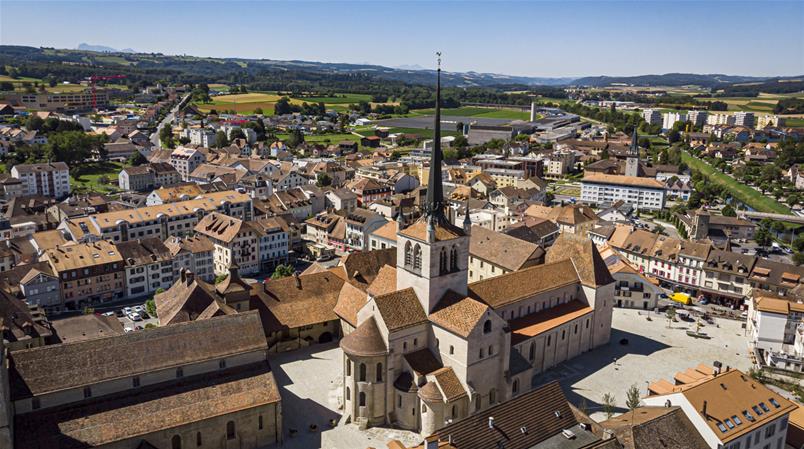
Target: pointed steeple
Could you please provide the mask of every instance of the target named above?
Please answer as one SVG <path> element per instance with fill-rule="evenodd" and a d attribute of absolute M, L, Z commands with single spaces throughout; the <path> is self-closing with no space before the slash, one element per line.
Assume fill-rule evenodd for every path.
<path fill-rule="evenodd" d="M 437 52 L 438 59 L 436 100 L 434 124 L 433 150 L 432 150 L 425 209 L 428 224 L 437 225 L 443 225 L 448 222 L 444 214 L 444 204 L 442 178 L 441 166 L 442 162 L 441 141 L 441 135 L 440 131 L 441 127 L 440 83 L 441 63 L 441 53 Z"/>
<path fill-rule="evenodd" d="M 636 128 L 634 128 L 634 130 L 632 134 L 632 140 L 629 149 L 629 156 L 639 157 L 638 137 L 638 133 Z"/>
<path fill-rule="evenodd" d="M 470 211 L 468 199 L 465 203 L 465 214 L 464 218 L 463 225 L 464 232 L 468 235 L 470 234 L 471 230 L 471 225 Z"/>

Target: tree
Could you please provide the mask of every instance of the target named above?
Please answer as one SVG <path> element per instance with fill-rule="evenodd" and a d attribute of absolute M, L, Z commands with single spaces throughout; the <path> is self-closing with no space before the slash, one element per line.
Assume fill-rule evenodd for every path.
<path fill-rule="evenodd" d="M 284 277 L 291 276 L 295 273 L 294 267 L 290 265 L 280 264 L 275 269 L 275 270 L 271 276 L 271 279 L 280 279 Z"/>
<path fill-rule="evenodd" d="M 146 157 L 139 151 L 135 151 L 127 160 L 128 165 L 137 166 L 148 163 L 148 161 Z"/>
<path fill-rule="evenodd" d="M 297 128 L 292 131 L 288 139 L 287 144 L 290 148 L 295 148 L 304 143 L 304 135 L 301 130 Z"/>
<path fill-rule="evenodd" d="M 146 301 L 145 306 L 146 311 L 149 315 L 153 317 L 157 317 L 157 312 L 155 302 L 153 298 Z"/>
<path fill-rule="evenodd" d="M 239 128 L 238 128 L 231 131 L 229 138 L 230 141 L 234 141 L 234 140 L 239 138 L 243 139 L 247 138 L 243 130 Z"/>
<path fill-rule="evenodd" d="M 255 115 L 263 115 L 263 109 L 259 107 L 255 108 L 253 112 L 254 112 Z"/>
<path fill-rule="evenodd" d="M 321 172 L 317 174 L 316 179 L 316 184 L 318 187 L 322 187 L 329 186 L 332 184 L 332 180 L 330 176 L 326 173 L 325 172 Z"/>
<path fill-rule="evenodd" d="M 225 274 L 220 274 L 215 277 L 214 282 L 216 284 L 218 284 L 222 282 L 228 277 L 228 273 L 223 273 Z"/>
<path fill-rule="evenodd" d="M 451 145 L 457 148 L 466 148 L 469 146 L 468 139 L 463 135 L 458 135 L 455 139 Z"/>
<path fill-rule="evenodd" d="M 736 217 L 737 215 L 735 209 L 730 205 L 725 205 L 721 212 L 723 216 L 732 217 Z"/>
<path fill-rule="evenodd" d="M 760 226 L 755 233 L 754 238 L 756 242 L 760 246 L 767 247 L 771 245 L 772 241 L 772 237 L 769 231 L 766 227 Z"/>
<path fill-rule="evenodd" d="M 49 135 L 47 144 L 44 145 L 44 156 L 51 161 L 62 161 L 75 168 L 94 154 L 103 155 L 104 151 L 103 139 L 99 136 L 95 136 L 79 131 L 66 131 Z"/>
<path fill-rule="evenodd" d="M 220 148 L 222 148 L 229 145 L 228 139 L 225 132 L 221 130 L 220 130 L 216 132 L 215 143 L 215 147 Z"/>
<path fill-rule="evenodd" d="M 463 135 L 464 129 L 464 124 L 462 121 L 458 121 L 456 124 L 456 131 L 461 135 Z"/>
<path fill-rule="evenodd" d="M 170 123 L 166 123 L 159 133 L 159 137 L 161 144 L 167 148 L 173 148 L 174 145 L 173 140 L 173 132 L 172 127 Z"/>
<path fill-rule="evenodd" d="M 31 114 L 26 121 L 25 128 L 30 131 L 38 131 L 42 129 L 46 121 L 36 114 Z"/>
<path fill-rule="evenodd" d="M 609 419 L 613 416 L 615 410 L 616 404 L 616 400 L 614 396 L 610 393 L 604 393 L 602 396 L 602 402 L 603 410 L 606 415 L 606 418 Z"/>
<path fill-rule="evenodd" d="M 666 230 L 665 227 L 660 224 L 656 224 L 653 230 L 653 232 L 659 235 L 668 235 Z"/>
<path fill-rule="evenodd" d="M 626 405 L 629 410 L 632 410 L 640 406 L 641 401 L 641 397 L 639 389 L 636 384 L 633 384 L 626 392 L 627 397 L 626 401 Z"/>

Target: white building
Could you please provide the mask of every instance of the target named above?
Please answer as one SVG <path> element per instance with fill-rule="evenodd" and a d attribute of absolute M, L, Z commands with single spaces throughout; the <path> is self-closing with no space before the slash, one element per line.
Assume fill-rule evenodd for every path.
<path fill-rule="evenodd" d="M 170 158 L 170 163 L 180 175 L 182 180 L 187 181 L 191 173 L 200 165 L 205 162 L 205 157 L 203 153 L 193 148 L 179 147 L 172 152 Z"/>
<path fill-rule="evenodd" d="M 735 112 L 734 117 L 734 124 L 737 126 L 744 126 L 748 128 L 754 128 L 756 123 L 755 122 L 755 116 L 753 112 L 738 111 L 740 112 Z"/>
<path fill-rule="evenodd" d="M 735 116 L 731 114 L 723 113 L 715 113 L 713 114 L 708 114 L 706 124 L 711 125 L 735 125 Z"/>
<path fill-rule="evenodd" d="M 214 130 L 207 128 L 199 128 L 195 129 L 190 129 L 188 132 L 191 144 L 209 148 L 214 146 L 216 138 L 216 133 Z"/>
<path fill-rule="evenodd" d="M 649 124 L 651 125 L 662 124 L 662 118 L 660 110 L 656 109 L 644 109 L 642 112 L 643 119 Z"/>
<path fill-rule="evenodd" d="M 667 112 L 663 114 L 663 121 L 662 130 L 671 130 L 676 122 L 683 122 L 687 121 L 687 115 L 683 113 L 679 112 Z"/>
<path fill-rule="evenodd" d="M 69 168 L 65 162 L 54 162 L 52 163 L 28 164 L 23 164 L 15 165 L 11 170 L 12 177 L 21 180 L 23 187 L 23 195 L 38 195 L 60 199 L 69 195 L 70 191 L 70 183 Z"/>
<path fill-rule="evenodd" d="M 612 204 L 621 200 L 637 209 L 660 210 L 665 206 L 665 184 L 654 179 L 637 177 L 594 173 L 585 175 L 581 182 L 581 201 L 589 205 Z"/>

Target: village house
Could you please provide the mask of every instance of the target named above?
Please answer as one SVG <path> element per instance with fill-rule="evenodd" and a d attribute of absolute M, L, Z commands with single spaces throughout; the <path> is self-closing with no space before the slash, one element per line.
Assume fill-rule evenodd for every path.
<path fill-rule="evenodd" d="M 114 244 L 104 240 L 100 240 L 92 243 L 78 243 L 70 245 L 65 245 L 46 250 L 42 259 L 48 262 L 54 274 L 59 278 L 63 304 L 70 309 L 75 309 L 83 305 L 97 304 L 123 298 L 125 294 L 125 279 L 124 260 Z"/>
<path fill-rule="evenodd" d="M 253 274 L 259 272 L 260 268 L 258 233 L 249 223 L 241 219 L 221 214 L 216 212 L 212 212 L 202 218 L 194 228 L 195 232 L 210 239 L 214 246 L 214 271 L 216 275 L 223 275 L 229 273 L 230 267 L 236 267 L 240 275 Z"/>

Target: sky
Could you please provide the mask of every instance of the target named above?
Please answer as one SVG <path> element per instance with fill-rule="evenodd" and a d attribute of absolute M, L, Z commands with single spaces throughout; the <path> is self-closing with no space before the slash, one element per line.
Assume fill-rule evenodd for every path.
<path fill-rule="evenodd" d="M 575 1 L 365 1 L 352 2 L 276 1 L 122 1 L 114 0 L 74 1 L 0 0 L 0 44 L 76 48 L 79 42 L 169 54 L 378 64 L 392 67 L 416 65 L 431 68 L 435 65 L 434 51 L 442 51 L 444 70 L 485 72 L 527 76 L 564 77 L 604 75 L 632 75 L 677 72 L 764 76 L 804 75 L 804 1 Z"/>

